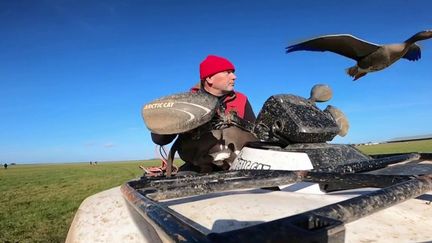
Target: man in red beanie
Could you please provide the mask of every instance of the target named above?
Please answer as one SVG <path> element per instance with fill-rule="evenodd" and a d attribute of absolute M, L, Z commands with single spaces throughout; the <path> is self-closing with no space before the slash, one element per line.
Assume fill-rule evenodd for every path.
<path fill-rule="evenodd" d="M 251 122 L 255 122 L 255 115 L 247 98 L 244 94 L 234 90 L 235 81 L 237 77 L 234 73 L 235 69 L 234 65 L 228 60 L 222 57 L 210 55 L 200 64 L 200 85 L 193 87 L 192 92 L 204 91 L 217 97 L 222 101 L 221 103 L 224 107 L 225 113 L 228 113 L 232 111 L 236 112 L 239 117 Z"/>
<path fill-rule="evenodd" d="M 191 92 L 205 92 L 218 98 L 220 106 L 218 112 L 224 114 L 234 113 L 239 117 L 250 123 L 255 122 L 255 115 L 247 98 L 244 94 L 234 90 L 235 81 L 237 77 L 234 73 L 235 67 L 230 61 L 225 58 L 213 55 L 208 55 L 200 64 L 200 83 L 191 89 Z M 216 131 L 200 134 L 199 139 L 196 139 L 196 134 L 190 133 L 181 134 L 178 139 L 178 152 L 180 156 L 186 163 L 180 170 L 188 170 L 200 172 L 209 172 L 215 170 L 228 169 L 227 165 L 221 166 L 196 166 L 203 164 L 204 156 L 207 164 L 210 157 L 209 155 L 210 151 L 201 151 L 202 147 L 208 149 L 210 141 L 214 141 L 215 133 L 219 133 L 227 139 L 236 141 L 222 141 L 226 144 L 233 144 L 230 152 L 238 152 L 247 141 L 253 141 L 257 139 L 250 133 L 236 127 L 230 127 L 223 131 Z M 159 145 L 165 145 L 171 142 L 178 135 L 160 135 L 152 133 L 152 141 Z"/>

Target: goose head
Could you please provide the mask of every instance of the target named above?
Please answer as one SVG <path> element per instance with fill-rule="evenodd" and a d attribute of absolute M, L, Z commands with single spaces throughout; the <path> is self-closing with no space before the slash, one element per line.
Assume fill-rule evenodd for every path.
<path fill-rule="evenodd" d="M 418 41 L 425 40 L 431 38 L 432 38 L 432 30 L 424 30 L 426 31 L 421 31 L 412 36 L 404 42 L 407 43 L 414 43 Z"/>

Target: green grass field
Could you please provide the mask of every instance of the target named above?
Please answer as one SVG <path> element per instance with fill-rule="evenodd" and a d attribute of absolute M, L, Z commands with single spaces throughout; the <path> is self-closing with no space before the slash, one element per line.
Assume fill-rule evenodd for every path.
<path fill-rule="evenodd" d="M 131 161 L 127 162 L 101 162 L 93 166 L 87 163 L 22 165 L 10 166 L 6 169 L 0 168 L 0 242 L 64 242 L 69 227 L 76 211 L 83 200 L 87 197 L 98 192 L 120 185 L 129 180 L 143 176 L 143 171 L 137 166 L 142 165 L 150 166 L 160 164 L 159 161 Z"/>
<path fill-rule="evenodd" d="M 120 185 L 127 181 L 141 176 L 144 172 L 137 166 L 142 165 L 152 166 L 161 163 L 157 161 L 130 161 L 128 162 L 101 162 L 97 165 L 92 166 L 87 163 L 32 165 L 20 165 L 10 166 L 5 170 L 0 168 L 0 242 L 63 242 L 76 211 L 83 200 L 87 197 L 98 192 Z M 425 152 L 432 152 L 432 140 L 364 146 L 357 147 L 368 154 L 410 152 L 414 151 Z"/>
<path fill-rule="evenodd" d="M 367 154 L 387 154 L 394 153 L 417 152 L 432 152 L 432 139 L 428 139 L 430 140 L 422 140 L 406 142 L 391 143 L 372 145 L 367 145 L 357 146 L 358 149 Z"/>

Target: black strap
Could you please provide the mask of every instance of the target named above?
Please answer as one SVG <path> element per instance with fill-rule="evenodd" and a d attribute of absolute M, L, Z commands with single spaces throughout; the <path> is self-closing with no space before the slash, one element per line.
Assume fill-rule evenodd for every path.
<path fill-rule="evenodd" d="M 238 127 L 248 132 L 253 133 L 254 127 L 254 123 L 252 123 L 240 117 L 234 112 L 231 112 L 227 114 L 220 114 L 216 119 L 212 120 L 212 129 L 217 130 L 223 129 L 225 128 L 233 125 Z"/>
<path fill-rule="evenodd" d="M 167 160 L 166 177 L 171 177 L 173 165 L 174 157 L 176 152 L 177 152 L 179 144 L 180 138 L 179 136 L 175 141 L 170 149 Z"/>

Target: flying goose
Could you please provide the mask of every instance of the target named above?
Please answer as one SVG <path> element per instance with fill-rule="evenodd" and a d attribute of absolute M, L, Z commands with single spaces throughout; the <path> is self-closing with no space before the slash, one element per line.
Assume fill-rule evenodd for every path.
<path fill-rule="evenodd" d="M 415 61 L 421 59 L 421 51 L 419 46 L 415 42 L 427 39 L 432 38 L 432 30 L 425 30 L 417 33 L 402 43 L 397 44 L 379 45 L 368 42 L 348 34 L 328 35 L 318 37 L 296 44 L 286 47 L 286 53 L 303 50 L 308 51 L 330 51 L 355 60 L 358 61 L 356 65 L 347 69 L 347 74 L 354 78 L 354 81 L 364 76 L 369 72 L 378 71 L 388 67 L 401 58 L 407 59 L 411 61 Z"/>

